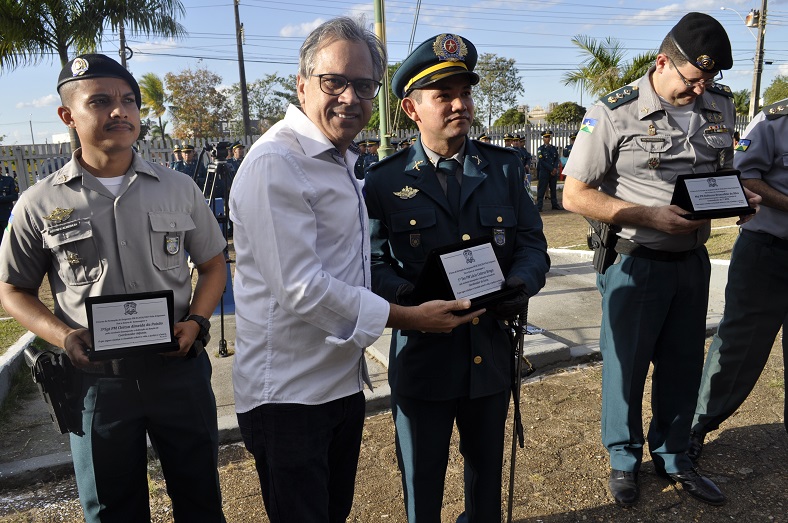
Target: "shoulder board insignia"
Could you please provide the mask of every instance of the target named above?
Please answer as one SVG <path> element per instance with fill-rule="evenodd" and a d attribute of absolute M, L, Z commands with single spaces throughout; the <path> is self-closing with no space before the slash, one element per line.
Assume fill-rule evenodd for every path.
<path fill-rule="evenodd" d="M 772 120 L 788 115 L 788 99 L 785 99 L 763 108 L 763 111 L 767 119 Z"/>
<path fill-rule="evenodd" d="M 637 98 L 639 94 L 637 86 L 627 85 L 602 97 L 600 100 L 611 109 L 613 109 L 625 103 L 633 100 Z"/>
<path fill-rule="evenodd" d="M 706 91 L 714 93 L 731 98 L 733 98 L 733 93 L 729 86 L 721 84 L 716 83 L 712 83 L 712 86 L 706 87 Z"/>

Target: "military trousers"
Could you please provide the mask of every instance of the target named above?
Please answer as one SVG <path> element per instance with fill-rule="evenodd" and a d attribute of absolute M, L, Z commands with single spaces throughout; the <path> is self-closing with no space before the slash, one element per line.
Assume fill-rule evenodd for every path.
<path fill-rule="evenodd" d="M 71 434 L 70 440 L 80 500 L 87 523 L 135 523 L 150 521 L 148 482 L 148 457 L 146 435 L 150 440 L 159 458 L 172 505 L 175 522 L 224 523 L 218 473 L 218 436 L 216 403 L 210 381 L 212 371 L 208 354 L 203 350 L 196 357 L 163 359 L 164 364 L 134 377 L 124 377 L 83 374 L 82 435 Z"/>
<path fill-rule="evenodd" d="M 705 364 L 692 429 L 703 434 L 715 430 L 740 407 L 754 387 L 767 362 L 776 337 L 788 314 L 788 242 L 767 234 L 744 230 L 735 243 L 728 272 L 728 280 L 725 291 L 725 308 L 722 321 L 710 347 Z M 784 420 L 788 419 L 788 408 L 784 407 Z M 787 360 L 784 340 L 783 345 L 783 360 Z"/>
<path fill-rule="evenodd" d="M 698 248 L 682 261 L 660 261 L 620 254 L 620 260 L 596 279 L 602 298 L 602 320 L 600 343 L 603 360 L 602 410 L 601 426 L 603 443 L 608 450 L 612 469 L 627 471 L 638 471 L 641 463 L 644 443 L 642 412 L 644 389 L 650 367 L 653 363 L 651 402 L 652 415 L 648 431 L 649 450 L 656 467 L 672 474 L 693 466 L 686 454 L 689 432 L 702 371 L 710 274 L 710 263 L 705 248 Z"/>

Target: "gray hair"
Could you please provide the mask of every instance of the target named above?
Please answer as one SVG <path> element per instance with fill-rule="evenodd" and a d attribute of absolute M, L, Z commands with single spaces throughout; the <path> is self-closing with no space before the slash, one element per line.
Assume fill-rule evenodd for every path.
<path fill-rule="evenodd" d="M 338 17 L 323 23 L 312 31 L 301 46 L 299 58 L 299 73 L 302 78 L 307 78 L 313 73 L 317 54 L 326 46 L 338 40 L 345 40 L 355 42 L 361 42 L 366 44 L 371 54 L 373 63 L 373 79 L 378 80 L 382 79 L 387 65 L 387 56 L 385 47 L 375 34 L 365 28 L 363 17 L 356 20 L 349 17 Z"/>

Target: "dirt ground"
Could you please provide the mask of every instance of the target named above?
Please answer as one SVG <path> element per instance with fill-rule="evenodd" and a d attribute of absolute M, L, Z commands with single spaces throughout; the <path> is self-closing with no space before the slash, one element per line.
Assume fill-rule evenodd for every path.
<path fill-rule="evenodd" d="M 782 352 L 778 338 L 767 366 L 756 387 L 740 411 L 709 436 L 700 467 L 720 486 L 730 499 L 723 507 L 711 507 L 695 500 L 655 474 L 650 459 L 646 456 L 641 473 L 641 499 L 635 507 L 623 510 L 614 504 L 607 491 L 608 460 L 600 439 L 601 364 L 565 369 L 531 378 L 521 387 L 521 400 L 526 448 L 517 450 L 514 482 L 513 521 L 523 523 L 614 522 L 788 522 L 788 438 L 783 423 L 784 381 Z M 399 473 L 396 466 L 393 425 L 389 411 L 368 418 L 365 425 L 353 509 L 348 522 L 405 522 Z M 67 478 L 0 494 L 0 522 L 76 522 L 82 519 L 73 478 Z M 267 522 L 253 463 L 240 445 L 222 447 L 220 471 L 226 517 L 229 523 Z M 446 479 L 442 522 L 454 522 L 463 509 L 462 458 L 457 452 L 456 434 Z M 563 212 L 544 213 L 547 236 L 561 236 L 550 244 L 557 247 L 577 244 L 584 240 L 582 219 Z M 170 505 L 159 469 L 155 464 L 150 467 L 153 522 L 172 522 Z M 503 475 L 502 510 L 506 521 L 512 427 L 509 421 Z M 643 407 L 647 424 L 649 411 L 649 383 Z"/>

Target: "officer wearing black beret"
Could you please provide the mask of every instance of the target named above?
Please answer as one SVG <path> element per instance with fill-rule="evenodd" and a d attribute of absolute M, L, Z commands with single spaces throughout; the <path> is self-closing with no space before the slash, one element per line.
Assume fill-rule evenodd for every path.
<path fill-rule="evenodd" d="M 65 352 L 75 368 L 71 378 L 80 394 L 72 406 L 79 420 L 71 427 L 70 444 L 80 499 L 86 523 L 113 521 L 150 521 L 146 438 L 150 439 L 160 459 L 176 521 L 224 522 L 217 469 L 218 439 L 216 404 L 210 381 L 211 365 L 203 343 L 207 343 L 211 317 L 226 284 L 225 239 L 195 182 L 159 164 L 146 161 L 132 149 L 140 129 L 140 92 L 136 80 L 119 64 L 105 55 L 91 54 L 76 57 L 64 66 L 57 84 L 62 103 L 57 112 L 64 124 L 77 131 L 81 144 L 64 167 L 25 191 L 15 207 L 16 213 L 0 245 L 0 298 L 4 307 L 24 326 Z M 151 352 L 150 340 L 127 329 L 119 338 L 131 353 L 97 361 L 90 329 L 98 328 L 87 320 L 86 298 L 101 295 L 116 305 L 136 302 L 153 293 L 170 293 L 175 348 L 163 354 Z M 56 303 L 54 314 L 38 300 L 36 290 L 47 275 Z M 197 268 L 198 280 L 193 291 L 186 253 Z M 118 318 L 108 325 L 123 327 L 123 321 Z"/>
<path fill-rule="evenodd" d="M 640 493 L 638 475 L 646 440 L 656 473 L 674 483 L 682 483 L 683 491 L 713 506 L 725 503 L 725 497 L 713 482 L 697 472 L 687 454 L 690 428 L 700 383 L 703 362 L 710 265 L 704 244 L 710 236 L 710 220 L 687 220 L 687 210 L 671 204 L 678 174 L 712 173 L 732 166 L 735 113 L 730 89 L 716 82 L 733 64 L 730 41 L 722 25 L 709 15 L 693 12 L 683 17 L 664 38 L 654 64 L 642 78 L 604 96 L 585 115 L 565 168 L 564 206 L 572 211 L 614 226 L 610 234 L 617 238 L 610 266 L 598 268 L 603 313 L 600 346 L 605 363 L 602 397 L 602 440 L 609 453 L 611 470 L 608 485 L 617 504 L 628 507 L 636 502 Z M 652 421 L 644 438 L 641 408 L 646 377 L 653 361 Z M 751 205 L 761 198 L 748 192 Z"/>
<path fill-rule="evenodd" d="M 408 304 L 427 255 L 433 249 L 471 239 L 488 238 L 504 273 L 506 287 L 514 290 L 513 298 L 491 306 L 483 316 L 440 337 L 411 330 L 393 330 L 389 376 L 396 433 L 398 465 L 401 471 L 408 521 L 440 521 L 444 481 L 452 431 L 455 420 L 460 434 L 460 448 L 465 460 L 465 511 L 459 521 L 493 523 L 501 521 L 501 475 L 505 419 L 508 410 L 513 361 L 505 320 L 518 316 L 529 299 L 543 287 L 549 264 L 541 221 L 524 186 L 523 166 L 516 152 L 467 138 L 474 116 L 472 88 L 480 79 L 473 70 L 478 56 L 474 44 L 456 34 L 443 33 L 423 42 L 405 59 L 392 79 L 392 90 L 401 100 L 401 108 L 419 127 L 420 139 L 412 146 L 382 160 L 367 170 L 365 188 L 372 235 L 372 290 L 390 301 Z"/>

